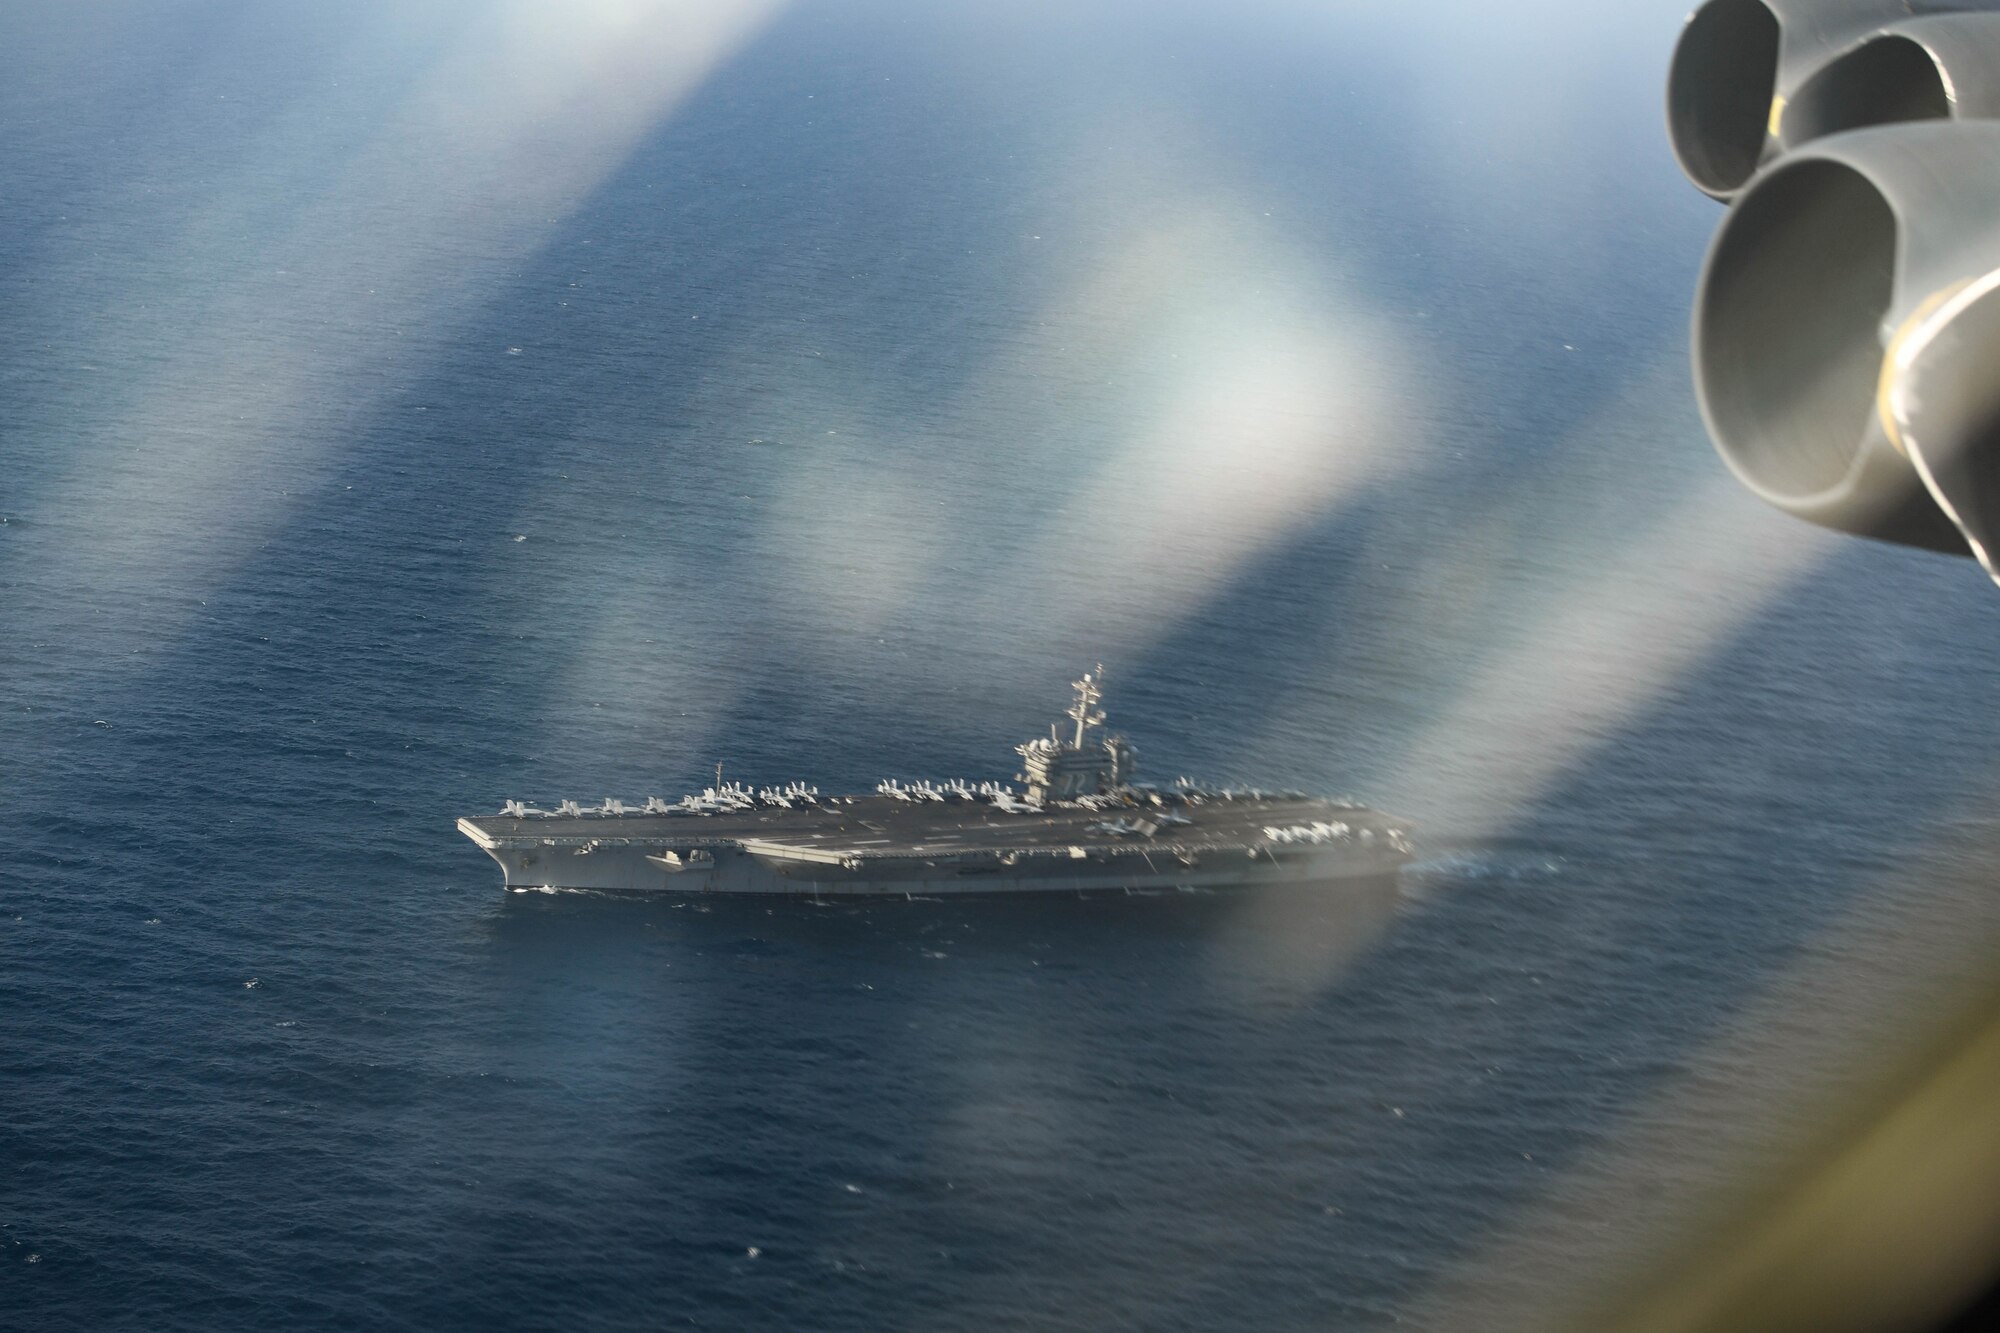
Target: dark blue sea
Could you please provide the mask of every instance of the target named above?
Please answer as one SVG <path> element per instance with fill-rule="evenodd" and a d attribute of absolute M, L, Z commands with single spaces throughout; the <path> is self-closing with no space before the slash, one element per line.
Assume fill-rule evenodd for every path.
<path fill-rule="evenodd" d="M 855 0 L 291 5 L 269 0 L 12 0 L 0 34 L 0 1329 L 1454 1328 L 1453 1290 L 1531 1311 L 1595 1280 L 1577 1236 L 1613 1257 L 1729 1171 L 1729 1144 L 1789 1142 L 1799 1090 L 1842 1085 L 1870 1027 L 1977 965 L 1964 947 L 2000 924 L 1990 873 L 2000 712 L 2000 596 L 1970 563 L 1818 536 L 1740 495 L 1710 452 L 1687 387 L 1685 309 L 1717 209 L 1677 178 L 1657 121 L 1680 5 L 981 4 Z M 1414 820 L 1422 854 L 1389 904 L 1320 896 L 815 905 L 509 893 L 453 821 L 507 800 L 677 797 L 711 776 L 865 789 L 884 776 L 1002 779 L 1095 662 L 1146 773 L 1350 793 Z"/>

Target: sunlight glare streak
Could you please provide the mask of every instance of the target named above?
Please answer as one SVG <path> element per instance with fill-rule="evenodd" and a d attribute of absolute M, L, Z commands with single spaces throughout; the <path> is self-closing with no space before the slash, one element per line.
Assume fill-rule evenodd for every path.
<path fill-rule="evenodd" d="M 1408 360 L 1381 320 L 1323 281 L 1310 262 L 1246 220 L 1249 209 L 1215 204 L 1132 224 L 1087 254 L 1084 274 L 953 398 L 929 432 L 951 443 L 912 456 L 831 440 L 787 478 L 766 537 L 832 635 L 917 614 L 970 644 L 1035 623 L 1039 642 L 1073 642 L 1107 656 L 1151 642 L 1223 587 L 1243 563 L 1411 462 Z M 902 397 L 889 385 L 794 413 L 874 424 L 884 435 L 925 429 L 869 410 Z"/>
<path fill-rule="evenodd" d="M 1624 471 L 1575 478 L 1578 491 L 1559 498 L 1545 493 L 1531 472 L 1511 504 L 1498 498 L 1455 539 L 1434 544 L 1415 582 L 1420 588 L 1469 589 L 1466 606 L 1456 605 L 1441 592 L 1422 592 L 1397 614 L 1410 651 L 1435 654 L 1467 631 L 1481 644 L 1448 704 L 1427 719 L 1382 778 L 1369 782 L 1370 804 L 1416 819 L 1419 848 L 1428 835 L 1475 843 L 1504 832 L 1757 614 L 1823 559 L 1835 543 L 1835 534 L 1764 511 L 1712 462 L 1691 453 L 1688 489 L 1639 529 L 1569 512 L 1570 507 L 1595 509 L 1590 488 L 1622 482 Z M 1342 947 L 1286 949 L 1247 959 L 1239 948 L 1218 954 L 1217 974 L 1251 968 L 1303 998 L 1334 981 L 1351 955 Z M 1489 561 L 1520 539 L 1574 571 L 1548 594 L 1490 615 L 1499 588 L 1480 579 Z M 1666 429 L 1655 403 L 1663 393 L 1683 393 L 1677 357 L 1670 374 L 1645 377 L 1572 432 L 1572 442 L 1589 446 L 1609 431 Z M 1248 905 L 1244 939 L 1287 938 L 1280 923 L 1295 907 L 1275 901 Z M 1312 709 L 1302 702 L 1273 710 L 1274 725 L 1293 725 Z M 1546 551 L 1557 524 L 1577 546 Z M 1252 741 L 1246 759 L 1276 742 L 1267 736 Z"/>
<path fill-rule="evenodd" d="M 1346 301 L 1315 292 L 1303 259 L 1292 273 L 1260 273 L 1214 221 L 1148 237 L 1130 263 L 1173 294 L 1160 328 L 1147 330 L 1149 351 L 1181 368 L 1160 398 L 1124 425 L 1105 459 L 1079 462 L 1080 485 L 1070 495 L 1056 496 L 1047 529 L 1039 536 L 1019 575 L 1029 598 L 1055 608 L 1077 631 L 1101 621 L 1156 634 L 1216 593 L 1243 563 L 1410 461 L 1406 419 L 1394 410 L 1411 392 L 1401 371 L 1405 359 L 1385 330 Z M 1088 581 L 1076 578 L 1080 563 L 1092 567 Z"/>
<path fill-rule="evenodd" d="M 594 0 L 580 4 L 512 0 L 496 22 L 474 25 L 322 189 L 290 201 L 261 235 L 241 235 L 243 221 L 267 205 L 267 177 L 293 172 L 300 145 L 275 136 L 257 145 L 266 160 L 231 178 L 246 195 L 207 198 L 211 253 L 174 252 L 162 283 L 181 312 L 175 340 L 146 357 L 126 396 L 38 505 L 66 537 L 25 580 L 119 588 L 136 600 L 193 601 L 280 530 L 340 456 L 345 428 L 449 345 L 453 325 L 623 162 L 631 149 L 776 12 L 778 0 Z"/>
<path fill-rule="evenodd" d="M 1834 542 L 1832 533 L 1801 523 L 1743 522 L 1745 501 L 1732 477 L 1716 474 L 1666 512 L 1649 532 L 1635 533 L 1594 576 L 1482 666 L 1451 707 L 1424 730 L 1380 795 L 1386 809 L 1422 807 L 1448 811 L 1454 835 L 1474 839 L 1500 832 L 1584 757 L 1656 701 L 1659 695 L 1816 563 Z"/>

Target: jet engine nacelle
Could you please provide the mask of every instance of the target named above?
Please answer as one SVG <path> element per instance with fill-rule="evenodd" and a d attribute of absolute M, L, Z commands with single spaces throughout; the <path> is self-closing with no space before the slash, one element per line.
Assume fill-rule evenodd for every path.
<path fill-rule="evenodd" d="M 2000 13 L 2000 0 L 1709 0 L 1690 16 L 1674 54 L 1668 82 L 1668 125 L 1675 155 L 1688 179 L 1712 197 L 1728 202 L 1767 164 L 1789 149 L 1840 131 L 1903 121 L 2000 117 Z"/>
<path fill-rule="evenodd" d="M 1696 385 L 1709 430 L 1729 467 L 1754 493 L 1790 513 L 1835 529 L 1978 558 L 2000 578 L 2000 285 L 2000 0 L 1707 0 L 1688 20 L 1669 73 L 1668 121 L 1675 154 L 1696 187 L 1732 206 L 1712 245 L 1697 293 L 1693 337 Z"/>
<path fill-rule="evenodd" d="M 1787 153 L 1743 190 L 1718 231 L 1699 282 L 1693 326 L 1694 375 L 1704 415 L 1721 454 L 1745 486 L 1781 509 L 1829 527 L 1931 549 L 1979 556 L 1991 573 L 2000 525 L 2000 258 L 2000 121 L 1894 125 L 1836 134 Z"/>

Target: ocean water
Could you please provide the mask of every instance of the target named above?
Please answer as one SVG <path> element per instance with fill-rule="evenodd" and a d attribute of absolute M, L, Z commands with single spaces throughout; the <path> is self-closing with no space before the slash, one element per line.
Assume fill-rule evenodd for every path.
<path fill-rule="evenodd" d="M 1509 1296 L 1529 1306 L 1592 1281 L 1542 1219 L 1644 1124 L 1676 1165 L 1592 1226 L 1608 1253 L 1639 1242 L 1658 1202 L 1728 1174 L 1714 1150 L 1801 1086 L 1837 1083 L 1891 998 L 1971 970 L 1963 943 L 1993 929 L 1991 759 L 2000 731 L 2000 602 L 1971 564 L 1814 536 L 1737 494 L 1707 448 L 1685 383 L 1685 306 L 1715 210 L 1674 176 L 1655 119 L 1679 6 L 1436 9 L 842 4 L 331 7 L 188 0 L 171 5 L 9 5 L 0 26 L 0 987 L 0 1328 L 1377 1327 L 1445 1322 L 1435 1294 L 1502 1245 L 1522 1255 Z M 710 774 L 853 789 L 890 775 L 1001 778 L 1094 661 L 1148 772 L 1350 792 L 1416 820 L 1422 853 L 1392 900 L 1315 896 L 813 906 L 506 893 L 452 821 L 509 799 L 677 796 Z"/>

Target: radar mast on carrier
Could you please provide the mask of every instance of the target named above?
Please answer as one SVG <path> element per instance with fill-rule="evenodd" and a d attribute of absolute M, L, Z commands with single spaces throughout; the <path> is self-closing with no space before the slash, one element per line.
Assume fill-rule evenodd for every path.
<path fill-rule="evenodd" d="M 1105 724 L 1105 714 L 1096 707 L 1102 700 L 1102 664 L 1072 684 L 1078 697 L 1065 714 L 1075 721 L 1074 739 L 1067 745 L 1057 738 L 1053 728 L 1050 738 L 1032 740 L 1015 748 L 1024 760 L 1025 771 L 1019 778 L 1028 784 L 1027 800 L 1040 803 L 1115 793 L 1128 785 L 1133 773 L 1134 751 L 1123 736 L 1111 735 L 1092 745 L 1089 732 Z"/>

